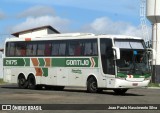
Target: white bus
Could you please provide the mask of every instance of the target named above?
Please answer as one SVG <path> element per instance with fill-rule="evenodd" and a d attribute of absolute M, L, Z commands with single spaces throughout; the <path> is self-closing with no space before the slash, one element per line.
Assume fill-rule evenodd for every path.
<path fill-rule="evenodd" d="M 11 83 L 18 83 L 19 88 L 28 88 L 32 89 L 44 87 L 48 88 L 49 86 L 56 90 L 63 90 L 64 86 L 86 87 L 88 92 L 95 93 L 103 90 L 108 89 L 114 90 L 115 93 L 120 94 L 124 94 L 129 88 L 145 87 L 149 84 L 151 77 L 151 66 L 150 66 L 152 50 L 146 48 L 143 39 L 137 37 L 116 35 L 99 35 L 80 33 L 68 34 L 57 34 L 34 38 L 14 38 L 6 39 L 5 44 L 3 64 L 4 68 L 4 81 Z"/>

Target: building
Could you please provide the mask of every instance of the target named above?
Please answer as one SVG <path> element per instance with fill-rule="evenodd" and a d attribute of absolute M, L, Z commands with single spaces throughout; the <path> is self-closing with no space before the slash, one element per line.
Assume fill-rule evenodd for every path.
<path fill-rule="evenodd" d="M 29 29 L 22 31 L 21 31 L 11 34 L 12 35 L 16 37 L 23 38 L 29 38 L 27 37 L 31 38 L 38 37 L 49 34 L 59 34 L 60 32 L 53 28 L 53 27 L 49 25 L 47 26 L 43 26 L 30 29 Z"/>

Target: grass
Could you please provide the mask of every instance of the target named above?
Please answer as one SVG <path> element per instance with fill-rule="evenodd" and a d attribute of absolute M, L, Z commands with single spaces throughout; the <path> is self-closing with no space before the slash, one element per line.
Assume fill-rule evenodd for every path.
<path fill-rule="evenodd" d="M 160 87 L 160 84 L 158 83 L 151 83 L 147 86 L 150 87 Z"/>
<path fill-rule="evenodd" d="M 1 80 L 0 78 L 0 84 L 1 84 L 5 83 L 2 78 Z"/>

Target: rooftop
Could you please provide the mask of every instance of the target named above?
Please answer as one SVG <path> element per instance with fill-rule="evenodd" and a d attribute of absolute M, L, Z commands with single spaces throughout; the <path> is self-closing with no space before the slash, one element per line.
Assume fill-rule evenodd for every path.
<path fill-rule="evenodd" d="M 53 26 L 48 25 L 47 26 L 43 26 L 34 28 L 21 31 L 10 34 L 17 37 L 18 37 L 20 33 L 23 33 L 36 30 L 40 29 L 47 28 L 53 31 L 54 31 L 54 32 L 59 34 L 60 32 L 52 27 Z"/>

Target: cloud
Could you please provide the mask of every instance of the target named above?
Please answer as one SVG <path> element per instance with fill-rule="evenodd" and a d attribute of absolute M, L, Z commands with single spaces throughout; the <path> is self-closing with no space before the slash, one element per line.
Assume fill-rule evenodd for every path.
<path fill-rule="evenodd" d="M 48 6 L 41 6 L 37 5 L 39 6 L 34 6 L 22 12 L 18 15 L 17 16 L 17 17 L 25 19 L 24 22 L 20 23 L 19 24 L 9 28 L 11 33 L 20 31 L 33 28 L 42 26 L 49 25 L 53 26 L 53 27 L 61 32 L 63 32 L 67 31 L 67 30 L 66 26 L 71 22 L 68 19 L 62 18 L 58 16 L 55 15 L 55 12 L 53 8 Z"/>
<path fill-rule="evenodd" d="M 60 17 L 56 16 L 43 16 L 39 17 L 35 17 L 37 18 L 32 17 L 28 17 L 25 21 L 11 28 L 11 32 L 15 32 L 24 30 L 36 27 L 38 27 L 46 25 L 50 25 L 52 26 L 61 32 L 65 32 L 65 30 L 67 26 L 70 22 L 68 19 L 64 19 Z"/>
<path fill-rule="evenodd" d="M 143 36 L 140 24 L 139 26 L 135 26 L 127 22 L 118 21 L 114 21 L 110 19 L 107 17 L 100 17 L 102 18 L 98 18 L 94 20 L 94 21 L 89 24 L 84 26 L 81 30 L 81 31 L 86 32 L 90 32 L 98 34 L 112 34 L 123 35 L 127 35 L 136 36 L 143 37 L 142 34 Z"/>
<path fill-rule="evenodd" d="M 139 0 L 132 0 L 132 2 L 129 0 L 119 0 L 121 1 L 113 0 L 102 0 L 101 2 L 97 0 L 48 0 L 47 2 L 44 0 L 15 0 L 11 2 L 18 2 L 30 4 L 38 4 L 53 5 L 62 6 L 78 8 L 93 10 L 100 11 L 109 12 L 118 14 L 129 15 L 133 15 L 137 14 L 135 12 L 135 7 L 139 12 Z M 134 10 L 132 9 L 134 8 L 130 6 L 135 6 Z M 131 8 L 132 10 L 130 10 Z M 129 3 L 129 6 L 128 5 Z M 128 9 L 129 8 L 129 11 Z"/>
<path fill-rule="evenodd" d="M 24 11 L 18 15 L 19 18 L 32 17 L 37 17 L 41 16 L 48 15 L 54 16 L 55 14 L 55 13 L 52 7 L 46 6 L 36 6 L 32 7 Z"/>
<path fill-rule="evenodd" d="M 1 10 L 0 13 L 0 19 L 4 19 L 6 16 Z"/>

